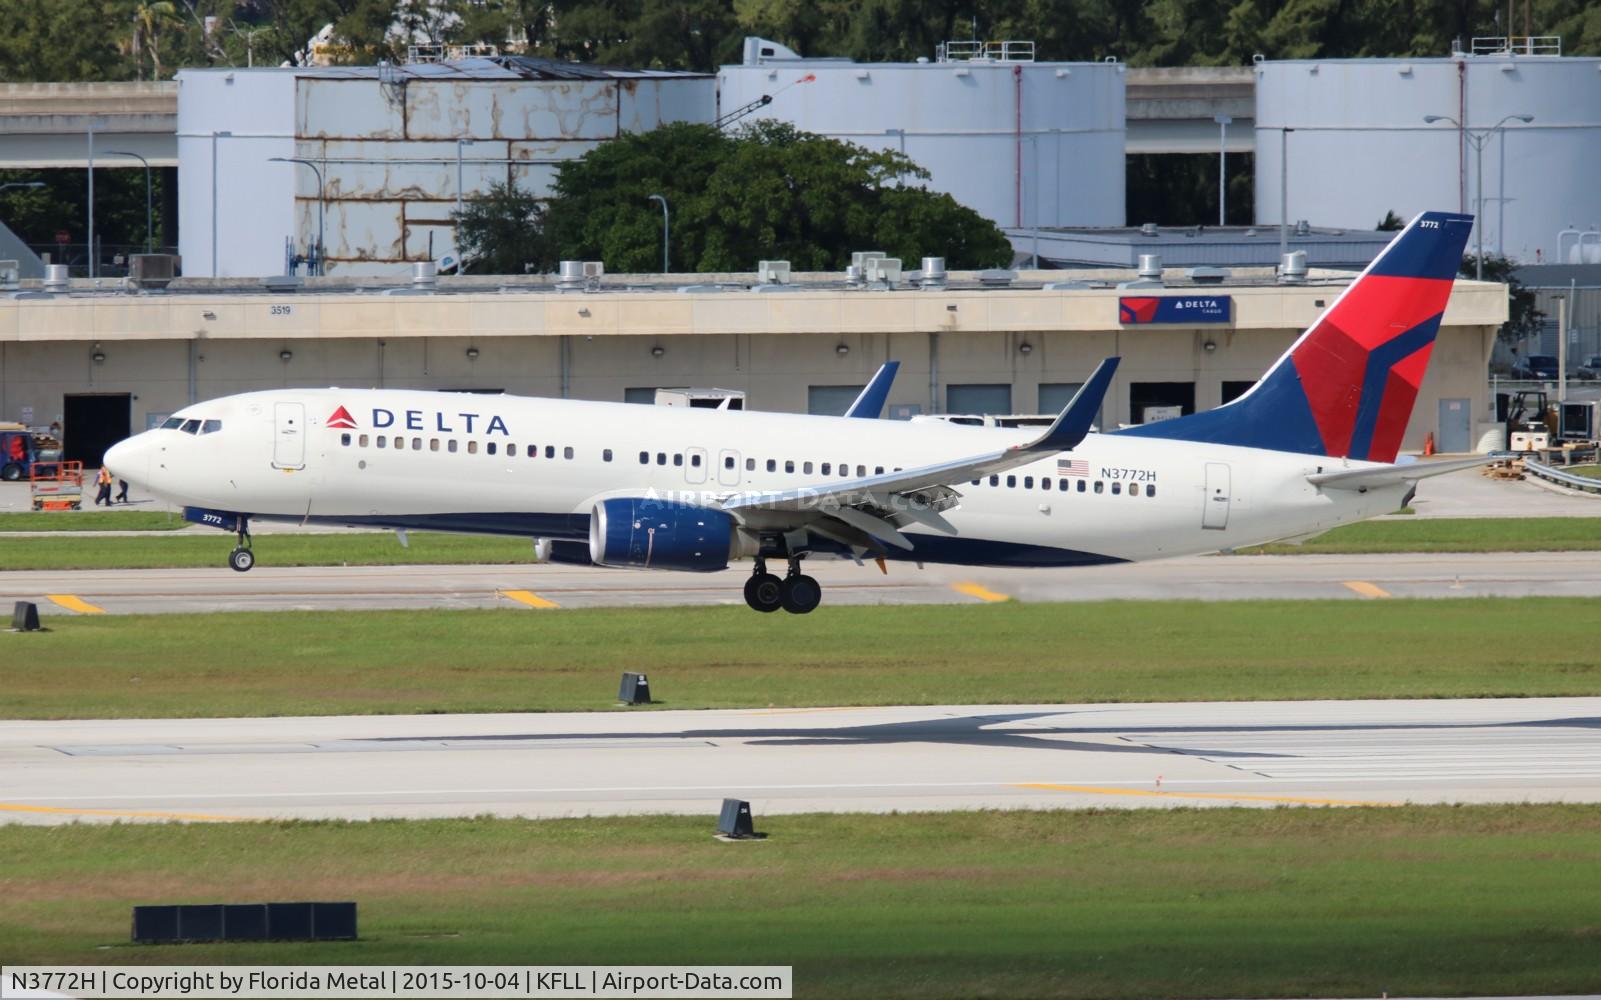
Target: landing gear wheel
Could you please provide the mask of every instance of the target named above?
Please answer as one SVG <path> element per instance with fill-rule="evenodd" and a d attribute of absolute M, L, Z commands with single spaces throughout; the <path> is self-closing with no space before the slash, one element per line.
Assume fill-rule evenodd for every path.
<path fill-rule="evenodd" d="M 752 609 L 766 613 L 776 612 L 783 604 L 783 581 L 773 574 L 762 572 L 753 575 L 744 585 L 744 596 L 747 603 Z"/>
<path fill-rule="evenodd" d="M 781 596 L 783 609 L 793 614 L 802 614 L 811 613 L 821 602 L 821 587 L 815 579 L 803 574 L 795 574 L 786 578 L 781 585 Z"/>
<path fill-rule="evenodd" d="M 256 561 L 251 548 L 240 547 L 235 549 L 229 555 L 229 566 L 236 571 L 243 572 L 250 570 Z"/>

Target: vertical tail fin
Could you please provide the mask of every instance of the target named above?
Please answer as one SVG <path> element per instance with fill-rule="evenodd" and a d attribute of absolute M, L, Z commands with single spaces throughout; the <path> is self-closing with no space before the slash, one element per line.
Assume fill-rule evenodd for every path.
<path fill-rule="evenodd" d="M 1415 218 L 1246 394 L 1218 409 L 1119 432 L 1127 435 L 1179 439 L 1392 463 L 1401 444 L 1472 224 L 1472 215 L 1427 212 Z"/>

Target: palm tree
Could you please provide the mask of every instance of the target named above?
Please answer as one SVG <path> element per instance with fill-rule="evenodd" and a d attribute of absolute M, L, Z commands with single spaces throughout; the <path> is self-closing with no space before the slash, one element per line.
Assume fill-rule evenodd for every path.
<path fill-rule="evenodd" d="M 141 79 L 143 66 L 142 49 L 147 43 L 151 54 L 153 70 L 153 79 L 159 79 L 162 74 L 159 53 L 159 28 L 164 23 L 179 23 L 174 3 L 170 0 L 135 0 L 133 48 Z"/>

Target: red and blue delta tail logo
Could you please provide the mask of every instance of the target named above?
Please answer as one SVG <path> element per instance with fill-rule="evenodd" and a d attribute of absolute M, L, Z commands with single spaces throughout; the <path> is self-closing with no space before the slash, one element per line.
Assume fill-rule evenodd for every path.
<path fill-rule="evenodd" d="M 345 406 L 339 405 L 326 422 L 326 427 L 333 428 L 353 429 L 358 426 Z"/>
<path fill-rule="evenodd" d="M 1180 439 L 1391 463 L 1399 451 L 1473 222 L 1472 215 L 1429 212 L 1416 217 L 1250 391 L 1233 402 L 1211 411 L 1118 432 L 1131 435 Z"/>

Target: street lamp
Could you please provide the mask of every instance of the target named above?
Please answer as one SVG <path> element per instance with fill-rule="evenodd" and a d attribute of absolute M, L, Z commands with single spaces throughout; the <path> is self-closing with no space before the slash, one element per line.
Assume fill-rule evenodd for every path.
<path fill-rule="evenodd" d="M 1226 133 L 1227 127 L 1233 120 L 1231 116 L 1219 114 L 1214 116 L 1214 122 L 1220 126 L 1219 194 L 1219 227 L 1226 225 Z"/>
<path fill-rule="evenodd" d="M 1476 232 L 1475 280 L 1483 280 L 1483 220 L 1482 159 L 1483 147 L 1490 137 L 1503 130 L 1507 122 L 1515 120 L 1528 124 L 1534 122 L 1534 116 L 1526 114 L 1511 114 L 1505 116 L 1493 126 L 1485 129 L 1470 130 L 1458 120 L 1450 116 L 1436 115 L 1425 115 L 1423 121 L 1428 124 L 1444 121 L 1458 128 L 1475 150 L 1476 160 L 1475 228 Z M 1500 181 L 1504 185 L 1504 171 Z"/>
<path fill-rule="evenodd" d="M 663 215 L 663 235 L 662 239 L 663 265 L 663 274 L 670 274 L 669 251 L 669 242 L 670 220 L 668 203 L 664 196 L 657 194 L 652 194 L 646 199 L 660 203 Z"/>
<path fill-rule="evenodd" d="M 457 188 L 455 222 L 457 266 L 457 274 L 465 273 L 465 258 L 459 245 L 459 232 L 460 222 L 463 212 L 463 202 L 464 184 L 462 151 L 464 146 L 474 144 L 476 140 L 463 138 L 457 138 L 456 143 L 456 160 Z"/>
<path fill-rule="evenodd" d="M 318 277 L 325 273 L 324 264 L 324 197 L 323 174 L 312 160 L 296 157 L 271 157 L 268 162 L 282 162 L 300 164 L 312 169 L 317 179 L 319 191 L 318 196 L 318 230 L 315 260 L 315 273 Z"/>
<path fill-rule="evenodd" d="M 148 160 L 139 154 L 125 151 L 107 151 L 107 155 L 117 155 L 131 157 L 139 160 L 143 165 L 145 173 L 146 187 L 146 217 L 147 241 L 146 254 L 153 254 L 153 227 L 151 169 Z"/>

